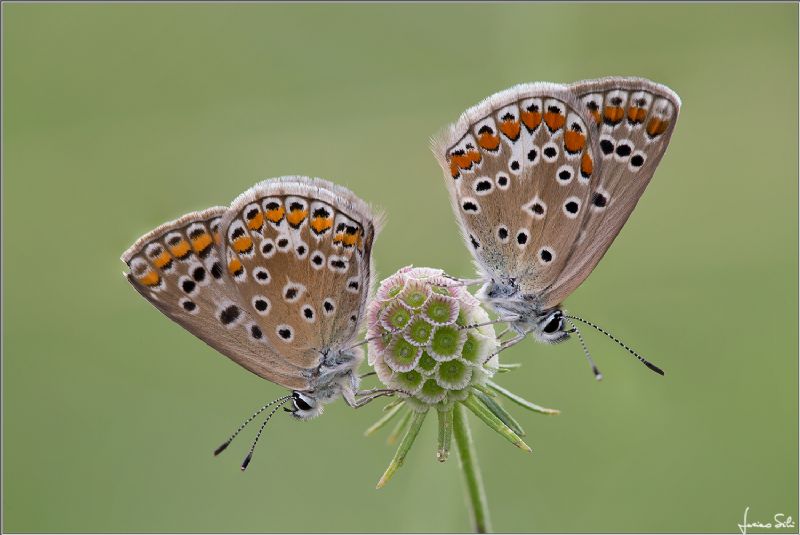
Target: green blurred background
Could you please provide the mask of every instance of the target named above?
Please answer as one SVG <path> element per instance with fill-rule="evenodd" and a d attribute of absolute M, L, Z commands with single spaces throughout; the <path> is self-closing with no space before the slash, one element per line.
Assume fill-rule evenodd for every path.
<path fill-rule="evenodd" d="M 540 404 L 563 409 L 557 418 L 515 411 L 536 453 L 525 455 L 479 424 L 474 427 L 496 530 L 503 531 L 733 531 L 748 505 L 751 521 L 798 514 L 797 178 L 798 5 L 352 5 L 186 4 L 27 5 L 4 3 L 4 360 L 3 365 L 4 527 L 5 531 L 232 531 L 457 531 L 470 529 L 457 462 L 436 463 L 434 422 L 429 420 L 402 470 L 385 489 L 373 489 L 394 450 L 361 432 L 381 413 L 377 403 L 355 413 L 340 402 L 309 424 L 274 418 L 247 473 L 238 470 L 251 436 L 246 434 L 217 460 L 210 453 L 251 410 L 284 390 L 247 373 L 159 314 L 124 282 L 119 254 L 140 234 L 185 212 L 227 202 L 261 178 L 298 173 L 331 178 L 385 209 L 390 219 L 374 250 L 380 277 L 406 264 L 436 266 L 463 277 L 473 273 L 468 253 L 458 237 L 440 172 L 428 148 L 428 137 L 483 97 L 516 83 L 539 80 L 566 82 L 611 74 L 644 76 L 671 86 L 683 98 L 682 116 L 656 177 L 614 246 L 587 282 L 566 301 L 569 309 L 602 324 L 668 371 L 664 379 L 650 372 L 602 336 L 588 332 L 589 343 L 607 379 L 596 384 L 576 341 L 554 347 L 525 342 L 504 356 L 525 366 L 500 382 Z"/>

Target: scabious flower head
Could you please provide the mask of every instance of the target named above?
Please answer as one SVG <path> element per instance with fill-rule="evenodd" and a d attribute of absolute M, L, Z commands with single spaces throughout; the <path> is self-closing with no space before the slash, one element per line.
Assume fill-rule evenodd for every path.
<path fill-rule="evenodd" d="M 496 398 L 501 395 L 534 412 L 556 415 L 558 411 L 538 406 L 505 389 L 491 380 L 495 373 L 508 371 L 517 366 L 499 364 L 498 355 L 500 346 L 487 313 L 461 282 L 447 275 L 442 270 L 407 266 L 383 281 L 368 306 L 369 362 L 384 385 L 399 392 L 398 397 L 385 407 L 386 414 L 366 431 L 367 435 L 373 434 L 394 419 L 399 419 L 389 438 L 390 444 L 400 440 L 394 457 L 378 483 L 378 489 L 387 483 L 403 463 L 430 409 L 436 409 L 439 430 L 436 458 L 442 462 L 447 461 L 452 435 L 462 447 L 469 442 L 465 413 L 466 409 L 505 439 L 524 451 L 532 451 L 522 439 L 524 431 Z"/>
<path fill-rule="evenodd" d="M 442 270 L 407 266 L 382 282 L 374 299 L 368 306 L 369 364 L 373 366 L 380 380 L 387 386 L 408 393 L 408 404 L 417 410 L 425 410 L 434 405 L 441 409 L 466 398 L 469 386 L 482 385 L 497 371 L 497 341 L 487 313 L 465 287 L 445 275 Z"/>

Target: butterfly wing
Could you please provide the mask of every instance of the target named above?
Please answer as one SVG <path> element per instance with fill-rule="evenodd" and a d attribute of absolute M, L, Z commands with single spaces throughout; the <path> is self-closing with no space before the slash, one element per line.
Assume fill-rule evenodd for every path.
<path fill-rule="evenodd" d="M 121 256 L 129 268 L 127 279 L 139 293 L 164 314 L 215 349 L 250 371 L 266 379 L 291 389 L 306 390 L 309 385 L 306 370 L 285 361 L 268 342 L 266 338 L 253 336 L 253 327 L 258 324 L 248 309 L 240 304 L 236 289 L 226 275 L 219 244 L 219 226 L 227 208 L 215 207 L 203 211 L 190 213 L 174 221 L 166 223 L 141 237 Z"/>
<path fill-rule="evenodd" d="M 284 177 L 259 183 L 236 199 L 220 225 L 227 268 L 240 301 L 256 319 L 262 335 L 290 364 L 303 368 L 314 368 L 319 365 L 322 351 L 350 343 L 358 332 L 366 300 L 371 287 L 371 251 L 378 224 L 368 205 L 345 188 L 323 180 L 303 177 Z"/>
<path fill-rule="evenodd" d="M 587 216 L 580 236 L 570 254 L 566 267 L 546 290 L 544 302 L 546 308 L 557 305 L 585 280 L 606 252 L 635 207 L 648 184 L 665 152 L 676 123 L 681 102 L 678 96 L 668 88 L 645 79 L 613 77 L 574 83 L 571 89 L 592 117 L 592 132 L 598 139 L 602 170 L 591 182 L 592 195 Z"/>
<path fill-rule="evenodd" d="M 598 148 L 589 128 L 590 117 L 568 86 L 546 83 L 535 83 L 517 86 L 494 95 L 468 110 L 433 143 L 433 150 L 443 170 L 453 206 L 467 244 L 481 272 L 496 280 L 514 280 L 526 294 L 538 295 L 552 284 L 562 271 L 588 211 L 591 189 L 589 185 L 599 172 L 597 158 Z"/>

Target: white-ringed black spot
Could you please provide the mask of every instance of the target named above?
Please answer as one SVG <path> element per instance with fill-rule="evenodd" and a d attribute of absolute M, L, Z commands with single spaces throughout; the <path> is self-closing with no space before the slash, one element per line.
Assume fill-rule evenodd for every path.
<path fill-rule="evenodd" d="M 263 337 L 263 333 L 259 326 L 257 325 L 251 325 L 250 330 L 251 336 L 255 339 L 259 340 Z"/>
<path fill-rule="evenodd" d="M 546 264 L 551 262 L 554 257 L 553 251 L 546 247 L 542 247 L 539 252 L 539 257 L 542 263 Z"/>
<path fill-rule="evenodd" d="M 197 282 L 202 282 L 205 278 L 206 274 L 206 270 L 202 267 L 198 266 L 193 270 L 192 275 L 193 279 Z"/>
<path fill-rule="evenodd" d="M 347 287 L 348 289 L 357 291 L 359 288 L 359 282 L 354 280 L 349 282 Z"/>
<path fill-rule="evenodd" d="M 315 316 L 314 309 L 309 305 L 305 305 L 301 310 L 301 314 L 304 320 L 308 322 L 314 322 Z"/>
<path fill-rule="evenodd" d="M 296 247 L 296 252 L 298 257 L 303 258 L 307 254 L 307 249 L 304 245 L 300 245 Z"/>
<path fill-rule="evenodd" d="M 261 242 L 260 249 L 261 255 L 267 258 L 271 258 L 275 253 L 275 245 L 271 239 L 267 239 Z"/>
<path fill-rule="evenodd" d="M 188 312 L 190 312 L 194 311 L 197 307 L 196 303 L 190 300 L 183 300 L 181 304 L 184 309 Z"/>
<path fill-rule="evenodd" d="M 632 148 L 629 144 L 625 143 L 620 143 L 616 148 L 615 152 L 618 157 L 623 158 L 630 156 L 631 152 L 632 152 Z"/>
<path fill-rule="evenodd" d="M 544 146 L 542 150 L 543 158 L 548 162 L 554 162 L 558 155 L 558 150 L 555 144 L 549 143 Z"/>
<path fill-rule="evenodd" d="M 263 296 L 258 295 L 253 298 L 252 303 L 253 307 L 260 315 L 264 315 L 268 313 L 270 305 L 269 299 Z"/>
<path fill-rule="evenodd" d="M 600 148 L 604 155 L 610 155 L 614 150 L 614 145 L 612 141 L 608 139 L 602 139 L 600 142 Z"/>
<path fill-rule="evenodd" d="M 288 249 L 289 245 L 289 241 L 288 238 L 283 237 L 278 239 L 276 243 L 279 250 L 283 251 L 284 252 Z"/>
<path fill-rule="evenodd" d="M 335 302 L 330 298 L 326 298 L 323 303 L 323 313 L 327 316 L 329 316 L 335 312 Z"/>
<path fill-rule="evenodd" d="M 507 227 L 503 226 L 500 226 L 497 230 L 497 234 L 498 238 L 501 243 L 506 243 L 509 235 Z"/>
<path fill-rule="evenodd" d="M 520 165 L 518 161 L 516 160 L 515 160 L 510 163 L 510 168 L 515 171 L 519 170 L 520 169 Z"/>
<path fill-rule="evenodd" d="M 630 159 L 630 166 L 635 169 L 639 168 L 643 165 L 645 161 L 645 157 L 643 153 L 635 153 Z"/>
<path fill-rule="evenodd" d="M 331 255 L 328 259 L 328 268 L 332 271 L 340 273 L 346 272 L 348 268 L 348 261 L 343 257 L 335 255 Z"/>
<path fill-rule="evenodd" d="M 599 192 L 595 192 L 592 199 L 592 206 L 602 209 L 607 205 L 608 200 L 605 195 Z"/>
<path fill-rule="evenodd" d="M 572 219 L 576 218 L 581 206 L 581 202 L 579 198 L 574 196 L 567 198 L 563 206 L 564 213 L 568 218 Z"/>
<path fill-rule="evenodd" d="M 527 153 L 527 157 L 530 162 L 535 162 L 536 158 L 538 157 L 538 153 L 536 149 L 532 149 Z"/>
<path fill-rule="evenodd" d="M 507 188 L 509 184 L 509 180 L 508 176 L 502 174 L 497 176 L 496 180 L 497 184 L 500 189 L 505 189 Z"/>
<path fill-rule="evenodd" d="M 476 181 L 475 188 L 476 192 L 483 192 L 488 191 L 490 190 L 492 186 L 490 181 L 486 180 L 481 180 L 477 182 Z"/>
<path fill-rule="evenodd" d="M 528 232 L 523 229 L 517 232 L 516 238 L 517 244 L 520 246 L 524 246 L 527 244 L 529 236 Z"/>
<path fill-rule="evenodd" d="M 211 272 L 212 276 L 216 279 L 220 279 L 221 278 L 223 273 L 221 264 L 218 261 L 213 264 L 211 268 Z"/>
<path fill-rule="evenodd" d="M 462 209 L 466 212 L 475 214 L 480 213 L 480 207 L 476 200 L 471 199 L 467 199 L 462 202 Z"/>
<path fill-rule="evenodd" d="M 286 342 L 290 342 L 293 338 L 294 334 L 293 330 L 290 325 L 282 324 L 276 327 L 276 333 L 282 340 Z"/>
<path fill-rule="evenodd" d="M 237 306 L 233 305 L 229 305 L 220 312 L 219 317 L 220 322 L 224 325 L 228 325 L 234 322 L 239 318 L 241 310 Z"/>
<path fill-rule="evenodd" d="M 321 269 L 325 263 L 325 257 L 321 252 L 317 251 L 312 254 L 310 261 L 312 265 L 315 269 Z"/>
<path fill-rule="evenodd" d="M 259 284 L 265 285 L 269 283 L 271 279 L 270 275 L 267 269 L 259 266 L 253 270 L 253 276 Z"/>
<path fill-rule="evenodd" d="M 182 280 L 180 284 L 182 289 L 185 293 L 190 294 L 194 291 L 196 287 L 196 283 L 192 280 L 187 278 Z"/>

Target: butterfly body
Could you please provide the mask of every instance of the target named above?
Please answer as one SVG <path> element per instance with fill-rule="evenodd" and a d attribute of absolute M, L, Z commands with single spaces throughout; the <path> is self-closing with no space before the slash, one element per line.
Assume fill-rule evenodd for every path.
<path fill-rule="evenodd" d="M 355 372 L 364 357 L 361 349 L 352 345 L 362 323 L 365 304 L 372 285 L 371 248 L 380 223 L 367 204 L 345 188 L 320 179 L 293 176 L 264 181 L 243 193 L 228 207 L 217 207 L 189 214 L 165 224 L 142 236 L 121 257 L 131 270 L 126 276 L 135 289 L 165 315 L 249 371 L 291 390 L 292 416 L 305 420 L 321 414 L 323 405 L 343 396 L 350 405 L 358 406 L 358 378 Z"/>
<path fill-rule="evenodd" d="M 562 312 L 562 302 L 585 280 L 609 248 L 642 195 L 666 149 L 678 115 L 681 100 L 668 87 L 640 78 L 611 77 L 565 85 L 542 82 L 519 85 L 493 95 L 470 109 L 433 141 L 433 151 L 443 170 L 452 205 L 463 236 L 484 285 L 477 295 L 506 319 L 510 329 L 520 335 L 532 334 L 540 341 L 551 343 L 565 341 L 576 328 L 567 330 L 568 317 Z"/>

